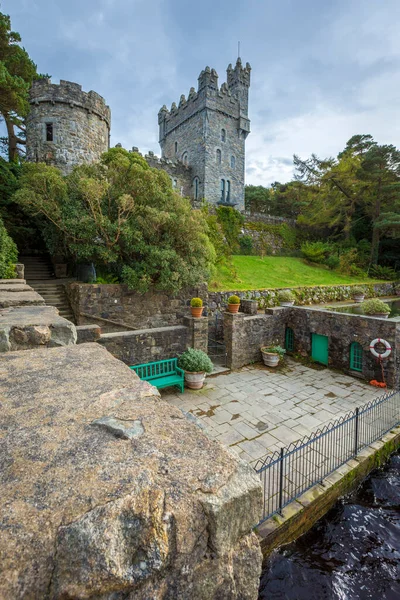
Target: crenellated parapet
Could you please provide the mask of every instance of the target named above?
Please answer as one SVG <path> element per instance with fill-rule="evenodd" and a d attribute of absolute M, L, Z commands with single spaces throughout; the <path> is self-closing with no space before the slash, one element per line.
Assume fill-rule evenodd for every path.
<path fill-rule="evenodd" d="M 81 85 L 76 83 L 63 80 L 58 84 L 53 84 L 49 78 L 45 78 L 34 81 L 29 93 L 29 101 L 31 105 L 39 106 L 42 103 L 50 103 L 51 105 L 62 104 L 68 105 L 72 108 L 82 108 L 90 114 L 92 113 L 106 122 L 109 129 L 111 125 L 111 112 L 103 97 L 94 91 L 84 92 Z"/>

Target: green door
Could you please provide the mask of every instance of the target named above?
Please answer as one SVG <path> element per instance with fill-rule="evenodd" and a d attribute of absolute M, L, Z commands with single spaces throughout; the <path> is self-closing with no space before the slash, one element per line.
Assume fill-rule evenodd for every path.
<path fill-rule="evenodd" d="M 323 364 L 328 365 L 328 337 L 323 335 L 312 333 L 312 358 L 316 361 Z"/>

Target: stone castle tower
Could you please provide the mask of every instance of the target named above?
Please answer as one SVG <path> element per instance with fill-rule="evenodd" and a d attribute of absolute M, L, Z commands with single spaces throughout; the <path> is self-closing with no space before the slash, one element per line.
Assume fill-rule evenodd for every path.
<path fill-rule="evenodd" d="M 74 166 L 85 163 L 90 163 L 98 159 L 102 153 L 108 150 L 111 118 L 110 108 L 106 105 L 104 99 L 94 91 L 84 92 L 79 84 L 61 80 L 59 85 L 51 83 L 50 79 L 42 79 L 34 82 L 30 90 L 30 111 L 26 122 L 27 160 L 34 162 L 44 162 L 57 167 L 65 174 L 71 171 Z"/>
<path fill-rule="evenodd" d="M 197 92 L 191 87 L 187 100 L 183 94 L 177 107 L 173 102 L 170 112 L 164 105 L 158 113 L 159 139 L 163 159 L 180 160 L 191 169 L 191 197 L 195 200 L 204 199 L 211 203 L 234 206 L 240 210 L 244 209 L 245 141 L 250 130 L 250 121 L 248 117 L 248 97 L 251 68 L 248 62 L 244 68 L 239 57 L 234 68 L 229 64 L 227 71 L 227 82 L 218 87 L 218 76 L 215 70 L 208 67 L 199 74 Z"/>

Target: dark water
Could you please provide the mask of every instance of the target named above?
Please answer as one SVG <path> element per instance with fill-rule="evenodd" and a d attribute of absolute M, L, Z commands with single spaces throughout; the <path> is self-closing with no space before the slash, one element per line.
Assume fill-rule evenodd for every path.
<path fill-rule="evenodd" d="M 262 576 L 260 589 L 259 600 L 400 600 L 400 454 L 392 457 L 385 469 L 374 472 L 357 492 L 343 500 L 309 531 L 295 542 L 273 554 Z"/>
<path fill-rule="evenodd" d="M 356 314 L 364 314 L 360 304 L 354 304 L 340 307 L 329 307 L 335 312 Z M 400 317 L 400 300 L 391 301 L 385 301 L 389 306 L 391 310 L 387 318 Z"/>

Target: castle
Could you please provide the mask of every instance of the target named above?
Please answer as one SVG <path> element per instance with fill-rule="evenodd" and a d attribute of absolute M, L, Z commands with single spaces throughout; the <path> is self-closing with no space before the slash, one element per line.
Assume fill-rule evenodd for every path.
<path fill-rule="evenodd" d="M 244 210 L 245 141 L 250 130 L 250 121 L 248 117 L 248 98 L 251 68 L 248 62 L 244 68 L 239 57 L 234 68 L 230 64 L 227 69 L 227 80 L 219 88 L 217 71 L 208 67 L 199 74 L 197 92 L 191 87 L 187 100 L 182 94 L 178 107 L 174 102 L 169 111 L 165 105 L 158 112 L 159 138 L 162 153 L 161 160 L 150 151 L 145 157 L 150 166 L 165 170 L 171 178 L 173 187 L 184 196 L 188 196 L 195 202 L 204 199 L 211 204 L 231 206 Z M 77 164 L 94 162 L 109 148 L 111 113 L 103 98 L 93 91 L 85 93 L 78 84 L 61 80 L 59 85 L 52 84 L 47 78 L 34 82 L 30 92 L 30 111 L 27 121 L 27 159 L 54 165 L 67 174 Z M 139 151 L 135 146 L 131 151 Z"/>

